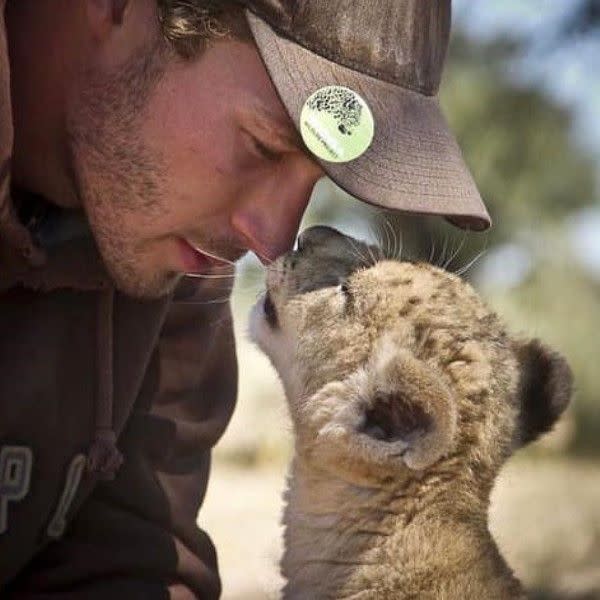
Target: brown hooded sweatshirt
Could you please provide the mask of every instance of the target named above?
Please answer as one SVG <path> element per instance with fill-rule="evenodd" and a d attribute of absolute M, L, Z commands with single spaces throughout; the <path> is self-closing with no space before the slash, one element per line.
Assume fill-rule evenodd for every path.
<path fill-rule="evenodd" d="M 59 209 L 27 194 L 10 194 L 10 159 L 12 143 L 9 73 L 3 16 L 5 0 L 0 0 L 0 598 L 125 598 L 129 600 L 163 598 L 218 598 L 220 589 L 215 550 L 208 536 L 196 527 L 196 517 L 207 487 L 211 448 L 221 436 L 233 411 L 236 396 L 237 372 L 229 302 L 220 301 L 226 293 L 210 282 L 184 281 L 172 295 L 155 301 L 137 301 L 114 290 L 82 214 Z"/>

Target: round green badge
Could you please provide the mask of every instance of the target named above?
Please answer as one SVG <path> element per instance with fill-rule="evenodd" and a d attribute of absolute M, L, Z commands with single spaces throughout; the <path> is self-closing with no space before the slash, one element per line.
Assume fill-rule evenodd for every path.
<path fill-rule="evenodd" d="M 371 145 L 374 135 L 374 120 L 371 110 L 363 98 L 353 90 L 342 86 L 327 86 L 318 90 L 309 97 L 302 110 L 300 120 L 301 133 L 306 146 L 320 159 L 330 162 L 339 163 L 349 162 L 361 156 Z"/>

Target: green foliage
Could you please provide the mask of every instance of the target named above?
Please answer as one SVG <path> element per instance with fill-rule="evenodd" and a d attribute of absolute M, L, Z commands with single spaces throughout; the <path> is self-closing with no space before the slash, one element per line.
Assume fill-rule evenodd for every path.
<path fill-rule="evenodd" d="M 555 105 L 537 89 L 520 87 L 509 81 L 503 69 L 507 58 L 517 51 L 514 47 L 491 45 L 480 48 L 455 35 L 441 97 L 441 103 L 494 221 L 493 241 L 508 240 L 517 229 L 535 228 L 540 221 L 555 221 L 594 201 L 595 192 L 594 167 L 591 160 L 572 140 L 570 134 L 571 120 L 567 111 Z"/>
<path fill-rule="evenodd" d="M 559 32 L 562 38 L 567 40 L 583 36 L 596 34 L 600 29 L 600 5 L 597 0 L 581 0 L 572 13 L 565 21 Z"/>
<path fill-rule="evenodd" d="M 506 75 L 506 66 L 522 49 L 515 45 L 497 44 L 478 46 L 457 35 L 453 42 L 442 98 L 442 104 L 495 224 L 487 242 L 490 247 L 505 241 L 526 240 L 544 249 L 536 257 L 537 263 L 528 279 L 514 290 L 491 290 L 490 300 L 511 323 L 527 335 L 537 335 L 562 351 L 567 357 L 575 374 L 577 394 L 572 409 L 575 422 L 575 432 L 570 449 L 586 453 L 600 453 L 600 373 L 596 366 L 600 345 L 593 331 L 593 323 L 600 323 L 600 285 L 575 264 L 564 241 L 564 219 L 582 208 L 598 201 L 598 191 L 595 186 L 595 164 L 571 138 L 571 117 L 565 109 L 557 106 L 538 89 L 512 83 Z"/>
<path fill-rule="evenodd" d="M 570 410 L 575 422 L 574 436 L 569 443 L 570 450 L 583 454 L 600 454 L 600 378 L 596 361 L 600 351 L 600 342 L 593 328 L 594 324 L 600 323 L 600 283 L 593 281 L 582 272 L 563 249 L 562 243 L 546 239 L 547 256 L 520 286 L 511 290 L 488 290 L 486 294 L 490 302 L 507 321 L 513 330 L 522 332 L 529 337 L 539 337 L 565 355 L 573 370 L 576 384 L 574 399 Z"/>

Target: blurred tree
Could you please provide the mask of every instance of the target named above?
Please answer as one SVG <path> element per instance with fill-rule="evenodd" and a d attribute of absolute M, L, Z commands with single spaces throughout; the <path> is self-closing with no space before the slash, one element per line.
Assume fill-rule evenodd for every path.
<path fill-rule="evenodd" d="M 451 127 L 456 134 L 466 159 L 495 222 L 493 237 L 496 242 L 511 236 L 515 229 L 534 227 L 542 220 L 556 220 L 592 202 L 595 194 L 594 162 L 573 142 L 570 135 L 571 119 L 567 111 L 557 106 L 537 89 L 518 86 L 507 78 L 504 68 L 508 55 L 518 51 L 518 45 L 492 44 L 480 47 L 457 34 L 453 40 L 441 100 Z"/>
<path fill-rule="evenodd" d="M 518 232 L 538 229 L 542 223 L 556 223 L 567 215 L 594 202 L 596 196 L 594 163 L 571 138 L 571 118 L 567 110 L 558 106 L 538 89 L 517 84 L 508 77 L 505 67 L 508 61 L 523 51 L 522 45 L 513 41 L 480 44 L 456 32 L 452 40 L 440 100 L 449 123 L 456 136 L 494 222 L 494 228 L 487 234 L 470 236 L 454 262 L 464 264 L 460 259 L 513 238 Z M 455 248 L 463 241 L 460 233 L 439 219 L 390 216 L 389 220 L 405 239 L 409 254 L 423 258 L 433 255 L 441 260 L 443 246 Z"/>
<path fill-rule="evenodd" d="M 579 0 L 579 2 L 574 4 L 571 14 L 569 14 L 559 29 L 559 39 L 571 39 L 575 37 L 597 34 L 600 30 L 600 2 L 597 0 Z"/>
<path fill-rule="evenodd" d="M 572 437 L 566 440 L 570 450 L 583 455 L 600 455 L 600 376 L 597 365 L 597 357 L 600 350 L 600 342 L 592 330 L 594 324 L 600 322 L 600 282 L 593 280 L 573 262 L 566 249 L 558 229 L 547 239 L 537 266 L 521 285 L 513 289 L 497 290 L 484 292 L 492 304 L 514 329 L 539 337 L 561 351 L 568 359 L 575 376 L 575 395 L 570 412 L 575 428 Z"/>

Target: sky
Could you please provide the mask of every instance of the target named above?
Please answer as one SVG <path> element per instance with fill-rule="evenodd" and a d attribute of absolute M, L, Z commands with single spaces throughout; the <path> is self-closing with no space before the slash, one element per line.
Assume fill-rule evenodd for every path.
<path fill-rule="evenodd" d="M 475 39 L 488 40 L 497 37 L 515 38 L 529 43 L 529 51 L 524 58 L 506 67 L 513 78 L 528 82 L 535 81 L 558 101 L 574 111 L 574 134 L 581 143 L 595 154 L 600 166 L 600 32 L 582 38 L 574 37 L 571 43 L 550 51 L 549 46 L 555 46 L 557 30 L 566 17 L 579 4 L 579 0 L 489 0 L 477 2 L 473 0 L 453 0 L 454 27 L 459 27 Z"/>
<path fill-rule="evenodd" d="M 579 4 L 579 0 L 490 0 L 477 2 L 473 0 L 453 0 L 454 27 L 460 27 L 472 38 L 485 41 L 500 37 L 527 41 L 528 51 L 524 57 L 507 66 L 507 71 L 513 79 L 530 84 L 533 80 L 554 99 L 571 110 L 573 117 L 573 137 L 595 157 L 598 165 L 598 183 L 600 187 L 600 31 L 585 37 L 574 37 L 571 42 L 556 48 L 557 31 L 571 11 Z M 573 216 L 567 224 L 566 230 L 572 254 L 590 275 L 600 280 L 600 206 L 592 206 Z M 508 287 L 518 284 L 533 266 L 530 255 L 522 245 L 510 244 L 495 250 L 484 262 L 483 275 Z"/>

